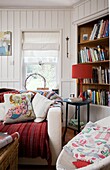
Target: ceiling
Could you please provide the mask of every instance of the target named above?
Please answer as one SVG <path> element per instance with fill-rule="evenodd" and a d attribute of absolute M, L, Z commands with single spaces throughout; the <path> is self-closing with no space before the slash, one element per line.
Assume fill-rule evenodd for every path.
<path fill-rule="evenodd" d="M 0 0 L 0 8 L 34 8 L 38 7 L 36 8 L 41 7 L 71 7 L 73 4 L 78 2 L 79 1 L 81 0 Z"/>

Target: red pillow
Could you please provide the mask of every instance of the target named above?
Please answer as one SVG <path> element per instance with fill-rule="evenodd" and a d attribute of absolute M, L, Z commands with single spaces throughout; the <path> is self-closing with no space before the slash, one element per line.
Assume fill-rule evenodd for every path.
<path fill-rule="evenodd" d="M 91 164 L 91 163 L 84 161 L 79 160 L 75 162 L 71 162 L 78 168 L 81 168 Z"/>

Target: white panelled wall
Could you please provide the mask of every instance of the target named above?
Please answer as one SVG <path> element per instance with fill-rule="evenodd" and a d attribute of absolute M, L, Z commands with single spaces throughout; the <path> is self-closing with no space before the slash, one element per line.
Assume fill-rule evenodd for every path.
<path fill-rule="evenodd" d="M 61 82 L 60 86 L 61 92 L 60 91 L 61 96 L 65 97 L 69 97 L 70 92 L 71 93 L 76 93 L 76 87 L 75 80 L 71 80 L 71 66 L 73 63 L 77 63 L 77 28 L 78 24 L 81 24 L 89 21 L 104 15 L 107 14 L 109 9 L 108 0 L 81 0 L 81 1 L 73 6 L 73 8 L 63 9 L 0 9 L 0 31 L 12 31 L 12 56 L 0 56 L 0 88 L 2 87 L 6 87 L 20 89 L 22 88 L 21 83 L 21 31 L 24 30 L 53 30 L 57 29 L 58 30 L 62 30 L 62 41 L 61 66 Z M 99 118 L 103 117 L 103 113 L 105 109 L 106 116 L 109 112 L 110 108 L 106 107 L 103 107 L 102 110 L 100 108 L 100 114 Z M 69 40 L 69 56 L 67 59 L 66 40 L 66 39 L 67 35 L 70 39 Z M 91 112 L 94 111 L 94 114 L 97 114 L 98 108 L 97 106 L 95 110 L 93 105 L 93 110 L 91 106 Z"/>
<path fill-rule="evenodd" d="M 22 88 L 21 83 L 21 70 L 22 72 L 21 65 L 21 31 L 28 30 L 32 30 L 36 31 L 43 30 L 57 30 L 62 31 L 62 43 L 61 70 L 61 74 L 62 80 L 60 81 L 63 81 L 63 76 L 66 79 L 70 80 L 70 58 L 72 57 L 67 58 L 66 55 L 66 36 L 70 37 L 71 31 L 71 26 L 70 28 L 71 22 L 71 10 L 69 9 L 35 9 L 21 9 L 12 10 L 10 9 L 1 9 L 0 12 L 0 31 L 6 31 L 8 30 L 12 32 L 12 56 L 0 56 L 0 87 L 7 88 L 5 87 L 20 89 Z"/>

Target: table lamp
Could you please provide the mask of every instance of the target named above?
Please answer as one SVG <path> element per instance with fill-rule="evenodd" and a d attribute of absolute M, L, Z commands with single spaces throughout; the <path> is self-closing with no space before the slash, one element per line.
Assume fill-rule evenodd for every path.
<path fill-rule="evenodd" d="M 80 80 L 80 93 L 79 97 L 81 97 L 84 101 L 83 90 L 83 86 L 82 88 L 83 80 L 83 79 L 88 78 L 92 78 L 92 65 L 86 64 L 75 64 L 77 65 L 72 65 L 72 78 L 75 78 Z"/>

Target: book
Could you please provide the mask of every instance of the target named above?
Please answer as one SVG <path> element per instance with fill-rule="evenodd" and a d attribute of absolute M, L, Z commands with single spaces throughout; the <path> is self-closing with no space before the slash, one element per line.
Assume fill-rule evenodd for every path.
<path fill-rule="evenodd" d="M 91 40 L 94 40 L 96 32 L 98 27 L 96 23 L 92 34 Z"/>
<path fill-rule="evenodd" d="M 103 60 L 101 50 L 101 46 L 99 45 L 98 44 L 97 48 L 99 56 L 99 60 Z"/>
<path fill-rule="evenodd" d="M 101 37 L 105 37 L 106 36 L 106 32 L 108 24 L 109 23 L 108 20 L 106 20 L 104 29 L 103 36 Z"/>
<path fill-rule="evenodd" d="M 108 92 L 108 106 L 110 106 L 110 92 Z"/>
<path fill-rule="evenodd" d="M 102 70 L 101 72 L 102 69 L 100 65 L 97 69 L 98 69 L 98 83 L 101 84 L 102 84 L 102 78 L 101 74 Z"/>
<path fill-rule="evenodd" d="M 12 133 L 14 134 L 8 135 L 10 134 L 0 132 L 0 149 L 12 142 L 13 142 L 15 138 L 19 138 L 19 133 L 17 132 Z"/>
<path fill-rule="evenodd" d="M 101 38 L 101 32 L 104 20 L 102 19 L 100 22 L 100 26 L 97 38 Z"/>
<path fill-rule="evenodd" d="M 105 76 L 105 84 L 109 83 L 108 82 L 107 75 L 107 70 L 106 67 L 104 72 L 105 74 L 104 78 Z"/>
<path fill-rule="evenodd" d="M 93 48 L 90 48 L 91 58 L 92 58 L 92 62 L 96 62 L 95 61 L 94 51 Z"/>
<path fill-rule="evenodd" d="M 97 29 L 95 34 L 94 39 L 97 39 L 100 28 L 101 22 L 101 20 L 99 20 L 97 24 Z"/>
<path fill-rule="evenodd" d="M 88 49 L 88 58 L 91 63 L 92 61 L 92 59 L 90 49 Z"/>
<path fill-rule="evenodd" d="M 103 68 L 101 71 L 102 83 L 103 85 L 105 82 L 105 70 Z"/>
<path fill-rule="evenodd" d="M 105 37 L 108 37 L 109 35 L 109 22 L 107 20 L 107 26 L 105 34 Z"/>
<path fill-rule="evenodd" d="M 108 74 L 108 84 L 110 84 L 110 69 L 107 70 Z"/>
<path fill-rule="evenodd" d="M 104 37 L 103 36 L 104 31 L 105 27 L 106 21 L 105 19 L 102 26 L 101 34 L 100 38 Z"/>
<path fill-rule="evenodd" d="M 91 32 L 91 34 L 89 40 L 93 40 L 93 36 L 95 28 L 97 24 L 94 24 L 93 28 Z"/>

